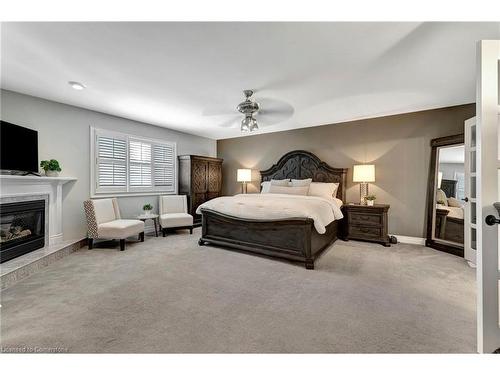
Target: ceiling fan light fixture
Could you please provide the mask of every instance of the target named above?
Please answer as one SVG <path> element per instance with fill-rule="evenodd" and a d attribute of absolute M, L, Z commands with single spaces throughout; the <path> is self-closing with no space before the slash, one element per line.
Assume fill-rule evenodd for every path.
<path fill-rule="evenodd" d="M 246 132 L 251 131 L 252 122 L 253 118 L 251 116 L 247 116 L 242 120 L 241 125 L 241 130 L 242 132 Z"/>
<path fill-rule="evenodd" d="M 254 118 L 253 121 L 249 128 L 249 130 L 250 132 L 259 130 L 257 122 Z"/>

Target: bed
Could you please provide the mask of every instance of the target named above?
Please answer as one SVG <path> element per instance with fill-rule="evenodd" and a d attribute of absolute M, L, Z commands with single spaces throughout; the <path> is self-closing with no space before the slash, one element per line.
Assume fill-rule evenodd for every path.
<path fill-rule="evenodd" d="M 314 269 L 314 262 L 328 246 L 336 240 L 339 224 L 339 220 L 319 222 L 318 216 L 313 214 L 308 217 L 298 217 L 292 209 L 289 217 L 258 219 L 224 213 L 217 209 L 207 207 L 209 202 L 199 207 L 202 218 L 202 235 L 199 241 L 200 245 L 210 244 L 222 246 L 226 248 L 280 258 L 301 263 L 308 269 Z M 315 155 L 306 151 L 299 150 L 287 153 L 274 165 L 270 168 L 260 172 L 262 182 L 271 180 L 292 179 L 298 180 L 311 178 L 313 182 L 339 183 L 336 197 L 345 203 L 345 195 L 347 168 L 334 168 L 323 162 Z M 234 196 L 233 200 L 243 204 L 252 205 L 258 195 L 251 194 L 255 197 Z M 315 205 L 315 200 L 306 200 L 305 205 Z M 220 202 L 231 197 L 215 198 Z"/>

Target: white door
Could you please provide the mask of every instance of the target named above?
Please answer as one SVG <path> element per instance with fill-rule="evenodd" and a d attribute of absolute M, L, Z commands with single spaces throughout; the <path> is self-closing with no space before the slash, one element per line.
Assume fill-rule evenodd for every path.
<path fill-rule="evenodd" d="M 464 169 L 465 171 L 464 178 L 465 188 L 464 211 L 464 258 L 468 261 L 470 266 L 475 266 L 476 262 L 477 237 L 476 206 L 477 208 L 476 189 L 476 118 L 474 117 L 465 121 L 465 137 L 464 141 L 465 161 Z"/>
<path fill-rule="evenodd" d="M 500 349 L 500 269 L 499 246 L 500 228 L 498 224 L 486 225 L 486 218 L 491 215 L 495 218 L 499 218 L 499 213 L 492 205 L 500 200 L 500 120 L 499 116 L 500 110 L 499 89 L 500 41 L 489 40 L 478 42 L 476 117 L 476 164 L 477 169 L 476 178 L 477 200 L 477 252 L 476 256 L 477 266 L 477 318 L 478 352 L 490 353 Z"/>

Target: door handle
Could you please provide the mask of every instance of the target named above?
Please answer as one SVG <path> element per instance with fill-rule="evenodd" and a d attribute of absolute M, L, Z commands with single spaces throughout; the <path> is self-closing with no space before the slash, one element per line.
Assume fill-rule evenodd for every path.
<path fill-rule="evenodd" d="M 498 219 L 493 215 L 487 215 L 485 219 L 486 224 L 491 226 L 496 224 L 500 224 L 500 219 Z M 500 202 L 495 202 L 493 205 L 500 215 Z"/>
<path fill-rule="evenodd" d="M 469 201 L 468 197 L 464 197 L 466 198 L 462 198 L 462 199 L 464 202 L 468 202 Z"/>

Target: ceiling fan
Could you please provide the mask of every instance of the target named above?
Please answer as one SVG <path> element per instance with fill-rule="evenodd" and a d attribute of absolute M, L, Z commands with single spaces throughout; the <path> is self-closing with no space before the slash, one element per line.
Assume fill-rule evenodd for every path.
<path fill-rule="evenodd" d="M 255 131 L 259 129 L 257 121 L 254 117 L 254 113 L 256 113 L 259 111 L 260 107 L 259 103 L 255 102 L 251 98 L 254 93 L 254 90 L 243 90 L 246 99 L 242 102 L 238 104 L 237 109 L 240 113 L 244 114 L 244 118 L 241 122 L 241 126 L 240 128 L 242 132 L 250 132 Z"/>
<path fill-rule="evenodd" d="M 237 105 L 235 109 L 231 110 L 228 107 L 224 108 L 217 108 L 211 107 L 202 112 L 206 116 L 211 116 L 224 117 L 229 116 L 231 117 L 224 121 L 218 126 L 225 127 L 232 127 L 239 126 L 242 132 L 253 132 L 259 130 L 259 125 L 266 126 L 273 125 L 284 121 L 292 116 L 294 112 L 294 108 L 288 103 L 276 99 L 266 98 L 259 98 L 257 102 L 253 97 L 255 90 L 248 89 L 243 91 L 245 98 L 242 102 Z M 240 121 L 242 113 L 245 117 Z M 240 112 L 238 115 L 236 111 Z"/>

